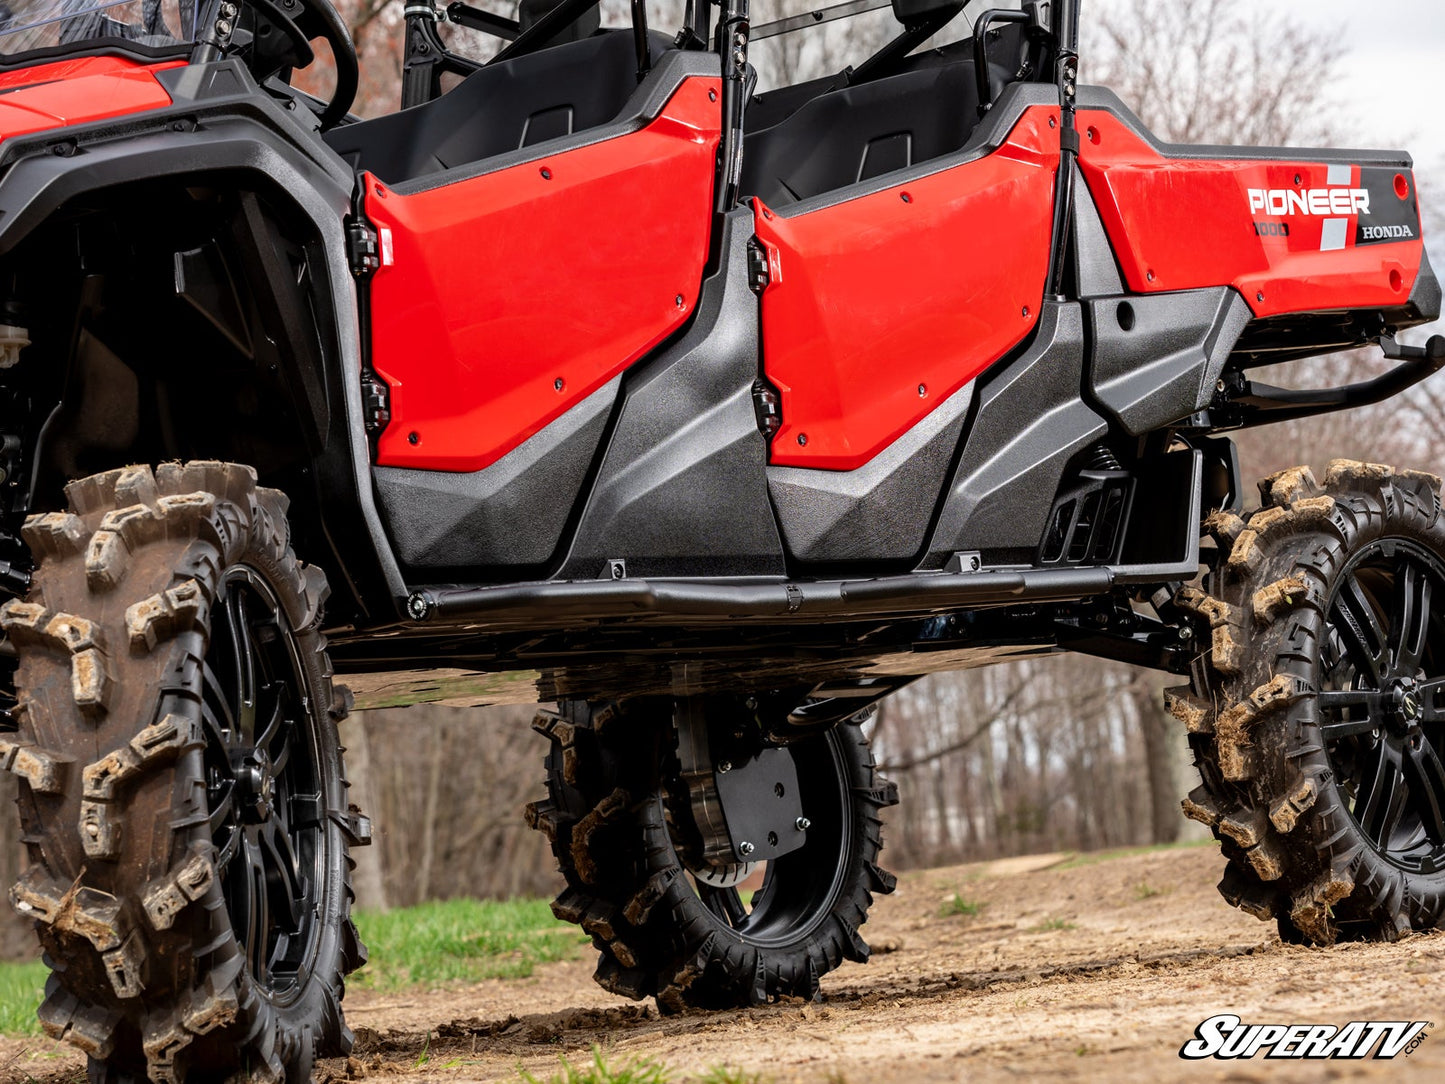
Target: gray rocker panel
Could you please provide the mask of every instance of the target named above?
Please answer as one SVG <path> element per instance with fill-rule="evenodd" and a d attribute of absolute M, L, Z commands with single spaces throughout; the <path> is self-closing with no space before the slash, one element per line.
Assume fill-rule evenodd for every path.
<path fill-rule="evenodd" d="M 862 467 L 846 472 L 780 467 L 768 467 L 769 488 L 789 555 L 802 562 L 842 562 L 858 560 L 903 560 L 917 555 L 923 544 L 975 394 L 972 381 L 944 401 L 917 426 L 909 430 Z"/>
<path fill-rule="evenodd" d="M 752 390 L 759 371 L 757 299 L 748 286 L 747 243 L 752 233 L 751 208 L 728 214 L 723 226 L 721 271 L 705 281 L 696 318 L 684 336 L 651 362 L 628 374 L 623 404 L 560 579 L 589 579 L 614 573 L 609 562 L 622 560 L 627 577 L 668 575 L 775 576 L 785 572 L 782 548 L 768 495 L 765 471 L 767 448 L 757 422 Z"/>
<path fill-rule="evenodd" d="M 458 473 L 376 466 L 374 476 L 382 510 L 402 564 L 418 568 L 539 565 L 555 553 L 600 441 L 621 382 L 618 376 L 490 466 L 476 472 Z"/>
<path fill-rule="evenodd" d="M 942 568 L 955 552 L 982 551 L 986 557 L 1030 560 L 1043 535 L 1051 505 L 1069 459 L 1106 433 L 1106 423 L 1079 398 L 1084 366 L 1083 321 L 1079 303 L 1044 302 L 1035 339 L 1023 354 L 982 388 L 980 404 L 930 542 L 929 551 L 920 568 Z"/>
<path fill-rule="evenodd" d="M 1094 343 L 1090 380 L 1095 398 L 1114 415 L 1129 434 L 1137 436 L 1185 418 L 1210 406 L 1216 382 L 1252 313 L 1240 295 L 1231 288 L 1221 287 L 1173 293 L 1106 298 L 1089 303 Z"/>

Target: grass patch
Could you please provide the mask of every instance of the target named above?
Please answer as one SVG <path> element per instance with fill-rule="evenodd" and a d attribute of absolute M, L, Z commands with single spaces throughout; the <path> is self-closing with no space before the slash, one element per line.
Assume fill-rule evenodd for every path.
<path fill-rule="evenodd" d="M 518 1070 L 518 1075 L 525 1084 L 668 1084 L 669 1074 L 665 1067 L 655 1060 L 633 1058 L 624 1063 L 609 1066 L 598 1047 L 592 1046 L 592 1063 L 575 1066 L 564 1056 L 560 1056 L 561 1071 L 544 1078 L 539 1078 L 524 1070 Z"/>
<path fill-rule="evenodd" d="M 530 976 L 537 964 L 575 957 L 589 939 L 575 926 L 556 920 L 545 900 L 484 901 L 461 899 L 435 902 L 387 912 L 356 912 L 355 919 L 372 961 L 350 980 L 363 987 L 384 991 L 415 984 L 428 985 L 452 982 L 473 982 L 491 978 L 517 978 Z"/>
<path fill-rule="evenodd" d="M 0 1033 L 12 1035 L 32 1035 L 42 1033 L 35 1013 L 42 998 L 48 971 L 40 960 L 21 964 L 0 962 Z"/>
<path fill-rule="evenodd" d="M 1150 885 L 1148 882 L 1141 881 L 1133 889 L 1135 899 L 1140 901 L 1145 900 L 1166 894 L 1170 889 Z"/>
<path fill-rule="evenodd" d="M 441 901 L 384 913 L 356 912 L 356 922 L 371 955 L 371 962 L 349 981 L 375 990 L 389 990 L 414 984 L 428 985 L 530 976 L 537 964 L 576 957 L 589 938 L 574 926 L 556 920 L 545 900 L 526 899 L 501 902 L 468 900 Z M 47 971 L 40 961 L 22 964 L 0 963 L 0 1034 L 21 1035 L 41 1034 L 35 1012 L 42 998 Z"/>
<path fill-rule="evenodd" d="M 1059 930 L 1068 930 L 1077 929 L 1076 924 L 1061 918 L 1047 918 L 1037 925 L 1030 928 L 1030 932 L 1043 932 Z"/>
<path fill-rule="evenodd" d="M 945 917 L 952 916 L 976 916 L 985 907 L 985 902 L 968 899 L 955 891 L 951 896 L 945 899 L 940 910 L 940 914 Z"/>
<path fill-rule="evenodd" d="M 1182 841 L 1170 843 L 1088 852 L 1076 856 L 1050 869 L 1056 870 L 1065 870 L 1088 866 L 1115 859 L 1160 852 L 1209 846 L 1216 846 L 1216 840 L 1211 839 Z"/>
<path fill-rule="evenodd" d="M 765 1084 L 766 1078 L 761 1073 L 728 1066 L 715 1066 L 697 1079 L 698 1084 Z"/>

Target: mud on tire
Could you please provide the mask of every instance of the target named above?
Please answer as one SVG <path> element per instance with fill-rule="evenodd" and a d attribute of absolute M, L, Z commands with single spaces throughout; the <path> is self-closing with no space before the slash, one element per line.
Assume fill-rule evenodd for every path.
<path fill-rule="evenodd" d="M 771 870 L 753 902 L 753 913 L 764 917 L 772 937 L 729 920 L 716 903 L 710 908 L 683 864 L 669 826 L 677 803 L 670 804 L 666 776 L 672 740 L 670 704 L 635 701 L 624 706 L 567 702 L 558 715 L 543 711 L 533 725 L 553 742 L 547 761 L 548 798 L 527 807 L 527 822 L 547 835 L 568 886 L 552 904 L 556 917 L 582 925 L 600 953 L 595 980 L 607 990 L 637 1000 L 653 995 L 663 1012 L 760 1004 L 785 996 L 816 997 L 821 977 L 846 960 L 865 962 L 870 951 L 860 932 L 875 893 L 891 893 L 897 880 L 878 866 L 881 808 L 897 803 L 897 788 L 879 776 L 859 726 L 844 724 L 793 745 L 801 787 L 836 791 L 838 816 L 811 814 L 822 841 L 811 859 L 801 858 L 814 843 L 774 863 L 813 861 L 822 883 L 804 900 L 799 877 Z"/>
<path fill-rule="evenodd" d="M 1185 813 L 1211 827 L 1228 861 L 1220 892 L 1230 903 L 1261 919 L 1275 919 L 1285 940 L 1330 944 L 1338 938 L 1386 938 L 1439 925 L 1445 917 L 1445 689 L 1445 524 L 1438 477 L 1338 459 L 1330 465 L 1322 487 L 1306 467 L 1282 472 L 1259 483 L 1265 506 L 1246 519 L 1218 512 L 1208 522 L 1221 554 L 1202 591 L 1185 588 L 1178 601 L 1197 616 L 1208 646 L 1195 665 L 1192 687 L 1170 691 L 1170 709 L 1187 727 L 1203 783 L 1184 803 Z"/>
<path fill-rule="evenodd" d="M 20 810 L 31 867 L 10 893 L 15 908 L 33 917 L 52 972 L 39 1014 L 45 1032 L 88 1053 L 92 1080 L 307 1080 L 315 1056 L 346 1052 L 352 1039 L 341 1018 L 342 976 L 365 960 L 350 918 L 348 838 L 352 833 L 336 727 L 345 703 L 334 689 L 319 622 L 327 588 L 321 570 L 300 564 L 289 546 L 284 495 L 257 487 L 251 469 L 213 461 L 114 470 L 67 486 L 71 510 L 30 517 L 23 534 L 39 564 L 30 597 L 0 609 L 0 623 L 19 654 L 17 733 L 0 736 L 0 764 L 21 776 Z M 274 886 L 291 875 L 292 904 Z"/>

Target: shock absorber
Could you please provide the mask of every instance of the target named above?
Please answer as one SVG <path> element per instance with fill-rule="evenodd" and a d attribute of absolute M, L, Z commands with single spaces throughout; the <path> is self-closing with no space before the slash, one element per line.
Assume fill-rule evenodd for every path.
<path fill-rule="evenodd" d="M 1123 470 L 1122 465 L 1113 451 L 1105 442 L 1099 441 L 1086 450 L 1083 469 L 1101 472 L 1119 472 Z"/>

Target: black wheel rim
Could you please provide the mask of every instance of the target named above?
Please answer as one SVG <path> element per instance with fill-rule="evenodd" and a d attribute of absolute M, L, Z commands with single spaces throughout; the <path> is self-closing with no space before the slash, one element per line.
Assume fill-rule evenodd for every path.
<path fill-rule="evenodd" d="M 763 948 L 783 948 L 800 942 L 829 917 L 842 891 L 855 838 L 847 765 L 833 733 L 787 745 L 795 760 L 803 811 L 809 822 L 806 842 L 800 849 L 762 864 L 762 884 L 748 897 L 744 886 L 715 887 L 700 880 L 691 868 L 689 880 L 704 905 L 745 942 Z M 678 855 L 685 854 L 684 842 L 675 829 L 676 818 L 668 817 Z"/>
<path fill-rule="evenodd" d="M 319 903 L 324 877 L 325 837 L 321 763 L 307 681 L 295 637 L 273 590 L 259 574 L 243 565 L 227 572 L 218 591 L 205 667 L 202 713 L 207 737 L 205 756 L 211 830 L 230 921 L 257 985 L 274 1001 L 283 1005 L 296 997 L 308 976 L 320 932 Z"/>
<path fill-rule="evenodd" d="M 1320 730 L 1337 785 L 1354 820 L 1375 851 L 1395 865 L 1410 872 L 1431 873 L 1445 869 L 1445 629 L 1440 609 L 1445 603 L 1445 563 L 1419 545 L 1401 538 L 1374 541 L 1348 562 L 1330 596 L 1320 660 Z"/>

